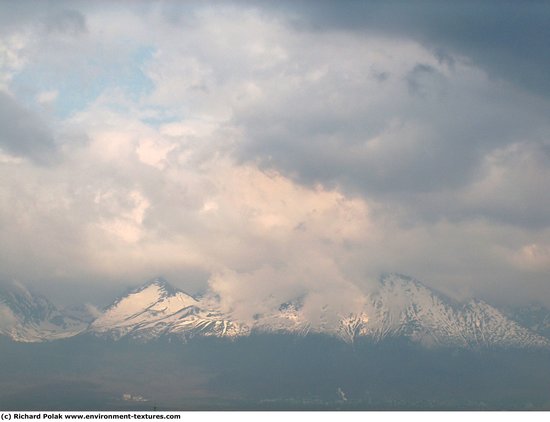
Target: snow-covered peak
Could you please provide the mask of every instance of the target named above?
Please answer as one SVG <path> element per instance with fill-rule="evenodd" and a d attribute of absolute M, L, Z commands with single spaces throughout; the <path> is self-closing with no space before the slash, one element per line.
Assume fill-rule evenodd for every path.
<path fill-rule="evenodd" d="M 143 290 L 153 287 L 157 288 L 165 295 L 171 295 L 175 294 L 180 290 L 171 285 L 167 280 L 162 277 L 158 277 L 146 282 L 141 286 L 133 290 L 133 292 L 137 292 Z"/>
<path fill-rule="evenodd" d="M 370 316 L 370 321 L 361 332 L 378 340 L 391 336 L 405 336 L 429 346 L 490 347 L 550 347 L 550 341 L 517 324 L 495 308 L 482 301 L 473 299 L 466 303 L 460 303 L 427 287 L 418 281 L 398 274 L 390 274 L 381 279 L 379 289 L 371 295 L 366 313 Z"/>
<path fill-rule="evenodd" d="M 116 332 L 117 336 L 124 335 L 136 330 L 145 325 L 161 321 L 181 315 L 184 310 L 188 310 L 198 304 L 197 300 L 183 291 L 176 289 L 163 279 L 155 279 L 131 291 L 126 295 L 120 298 L 107 308 L 104 313 L 91 324 L 91 329 L 97 332 Z"/>

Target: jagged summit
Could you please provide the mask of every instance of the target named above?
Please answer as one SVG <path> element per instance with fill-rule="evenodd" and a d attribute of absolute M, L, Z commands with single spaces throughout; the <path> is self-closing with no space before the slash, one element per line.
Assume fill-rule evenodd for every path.
<path fill-rule="evenodd" d="M 177 292 L 182 290 L 176 288 L 168 282 L 165 278 L 161 277 L 157 277 L 155 278 L 145 282 L 143 285 L 136 289 L 139 289 L 137 290 L 148 288 L 146 287 L 152 286 L 156 286 L 161 289 L 165 291 L 167 294 L 172 295 L 176 294 Z"/>
<path fill-rule="evenodd" d="M 91 324 L 91 330 L 98 333 L 109 333 L 115 337 L 127 335 L 131 333 L 136 334 L 143 332 L 144 328 L 154 329 L 155 333 L 162 332 L 166 325 L 167 320 L 181 317 L 184 311 L 191 312 L 191 308 L 198 302 L 193 297 L 175 288 L 162 278 L 157 278 L 147 282 L 118 299 L 104 311 L 105 312 Z"/>
<path fill-rule="evenodd" d="M 150 288 L 156 288 L 166 296 L 172 296 L 180 292 L 186 293 L 181 290 L 175 287 L 171 284 L 163 277 L 158 277 L 151 279 L 136 287 L 132 287 L 127 289 L 125 293 L 118 297 L 109 307 L 113 306 L 115 303 L 129 295 L 139 293 Z"/>

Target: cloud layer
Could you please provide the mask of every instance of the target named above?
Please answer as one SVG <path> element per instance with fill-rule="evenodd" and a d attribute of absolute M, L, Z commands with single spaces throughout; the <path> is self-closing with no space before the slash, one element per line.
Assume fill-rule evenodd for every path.
<path fill-rule="evenodd" d="M 329 303 L 337 309 L 354 309 L 382 272 L 404 272 L 458 298 L 476 295 L 498 302 L 537 300 L 550 304 L 550 170 L 548 63 L 538 54 L 517 62 L 526 49 L 535 54 L 540 43 L 534 32 L 517 32 L 527 21 L 537 29 L 549 10 L 537 4 L 514 16 L 512 7 L 479 6 L 491 25 L 483 26 L 473 5 L 444 10 L 430 2 L 411 12 L 407 3 L 313 4 L 302 2 L 275 6 L 242 2 L 215 4 L 136 3 L 115 7 L 107 3 L 58 3 L 48 10 L 26 2 L 17 6 L 2 4 L 2 16 L 10 16 L 0 33 L 0 194 L 0 278 L 21 280 L 42 289 L 64 290 L 68 284 L 80 287 L 83 295 L 134 284 L 161 274 L 193 293 L 210 286 L 228 307 L 246 317 L 294 297 L 308 296 L 313 310 Z M 511 30 L 512 40 L 501 34 Z"/>

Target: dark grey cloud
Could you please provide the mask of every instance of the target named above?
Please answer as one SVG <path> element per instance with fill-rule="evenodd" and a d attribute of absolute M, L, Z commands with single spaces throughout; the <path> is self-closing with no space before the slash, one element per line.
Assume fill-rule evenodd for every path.
<path fill-rule="evenodd" d="M 487 176 L 485 167 L 488 155 L 517 143 L 528 142 L 542 150 L 549 127 L 546 117 L 550 111 L 548 105 L 518 91 L 482 80 L 474 83 L 451 72 L 450 79 L 431 65 L 419 63 L 411 66 L 402 81 L 390 80 L 384 83 L 403 86 L 391 96 L 374 104 L 369 103 L 370 90 L 359 85 L 355 93 L 347 87 L 336 85 L 335 92 L 323 86 L 299 89 L 291 94 L 283 106 L 256 108 L 237 117 L 246 134 L 245 141 L 238 146 L 238 157 L 244 161 L 254 161 L 266 168 L 275 168 L 305 184 L 321 183 L 327 186 L 337 186 L 349 193 L 392 202 L 408 209 L 419 220 L 444 218 L 463 219 L 480 217 L 505 221 L 512 224 L 543 226 L 550 224 L 550 218 L 539 212 L 538 201 L 545 196 L 545 188 L 537 180 L 548 180 L 542 169 L 550 163 L 545 155 L 539 155 L 538 174 L 525 171 L 531 164 L 526 161 L 515 162 L 514 172 L 530 175 L 531 180 L 522 180 L 525 186 L 531 184 L 534 195 L 510 195 L 524 202 L 506 201 L 506 213 L 486 204 L 461 204 L 459 194 Z M 518 179 L 509 178 L 502 182 L 512 187 Z M 353 105 L 348 112 L 341 112 L 349 101 Z M 504 166 L 512 165 L 509 159 Z"/>
<path fill-rule="evenodd" d="M 404 0 L 393 1 L 371 0 L 367 1 L 349 0 L 335 2 L 330 0 L 299 0 L 271 2 L 236 0 L 232 2 L 217 1 L 209 2 L 209 7 L 225 7 L 233 5 L 259 10 L 263 14 L 278 13 L 279 17 L 300 30 L 328 31 L 333 30 L 360 31 L 414 39 L 433 49 L 440 57 L 451 61 L 456 54 L 466 56 L 493 76 L 505 79 L 539 95 L 550 96 L 550 56 L 547 52 L 547 44 L 550 37 L 550 2 L 532 1 L 489 0 L 482 2 L 457 2 L 450 0 L 437 1 L 429 0 L 412 2 Z M 86 28 L 84 10 L 99 10 L 110 2 L 56 1 L 0 1 L 0 22 L 4 29 L 42 18 L 50 29 L 80 30 Z M 168 21 L 176 25 L 188 25 L 195 11 L 204 6 L 199 2 L 180 3 L 136 1 L 126 4 L 126 12 L 149 13 L 158 8 Z"/>
<path fill-rule="evenodd" d="M 87 28 L 86 19 L 84 15 L 78 11 L 74 10 L 69 10 L 65 9 L 53 14 L 49 14 L 44 20 L 45 29 L 49 32 L 54 33 L 59 33 L 76 36 L 87 32 Z"/>
<path fill-rule="evenodd" d="M 336 2 L 325 0 L 319 1 L 300 0 L 289 2 L 278 2 L 274 5 L 266 3 L 268 7 L 274 7 L 285 14 L 292 14 L 296 26 L 321 31 L 336 29 L 377 32 L 392 36 L 415 39 L 434 49 L 444 58 L 459 54 L 468 57 L 495 77 L 504 78 L 539 95 L 550 96 L 550 56 L 547 52 L 547 45 L 550 38 L 550 3 L 542 1 L 500 1 L 466 2 L 444 1 L 357 1 L 353 0 Z"/>
<path fill-rule="evenodd" d="M 47 164 L 52 163 L 55 158 L 57 151 L 56 144 L 51 130 L 44 121 L 34 113 L 24 108 L 14 99 L 9 95 L 0 91 L 0 126 L 2 129 L 0 133 L 0 147 L 6 152 L 18 156 L 28 158 L 39 164 Z"/>
<path fill-rule="evenodd" d="M 47 1 L 26 0 L 14 2 L 7 0 L 2 0 L 0 3 L 0 32 L 10 31 L 14 29 L 21 29 L 21 25 L 34 24 L 48 22 L 53 27 L 57 28 L 71 26 L 80 26 L 83 22 L 83 17 L 80 12 L 73 10 L 86 3 L 79 1 L 67 1 L 63 0 L 59 1 Z M 74 23 L 70 24 L 71 20 Z"/>
<path fill-rule="evenodd" d="M 380 74 L 379 83 L 398 86 L 400 77 L 407 90 L 388 91 L 388 99 L 369 106 L 370 88 L 346 85 L 344 78 L 335 77 L 314 87 L 298 87 L 285 105 L 261 107 L 237 116 L 238 123 L 245 129 L 246 138 L 236 151 L 240 160 L 256 162 L 266 168 L 275 168 L 304 184 L 336 186 L 350 193 L 385 201 L 405 210 L 411 221 L 450 219 L 456 220 L 481 218 L 530 228 L 550 226 L 550 220 L 540 203 L 548 177 L 544 170 L 550 163 L 542 154 L 536 172 L 529 170 L 530 160 L 502 163 L 501 172 L 520 175 L 493 182 L 494 186 L 486 188 L 485 197 L 461 201 L 469 189 L 475 189 L 487 176 L 486 161 L 488 157 L 515 144 L 529 144 L 528 150 L 544 149 L 548 141 L 550 106 L 550 55 L 544 53 L 546 40 L 550 39 L 550 4 L 541 2 L 415 2 L 299 1 L 273 4 L 264 3 L 262 7 L 275 9 L 298 31 L 322 34 L 355 33 L 367 39 L 383 38 L 419 43 L 428 49 L 436 61 L 412 64 L 405 75 L 397 75 L 386 69 L 368 73 L 361 69 L 367 79 Z M 460 74 L 460 65 L 482 70 L 478 75 Z M 368 141 L 379 137 L 378 148 L 368 148 Z M 490 205 L 490 197 L 499 205 Z M 333 64 L 342 58 L 335 56 Z"/>
<path fill-rule="evenodd" d="M 407 82 L 410 93 L 423 96 L 427 96 L 426 88 L 423 87 L 425 79 L 433 78 L 438 73 L 432 66 L 424 64 L 417 64 L 409 73 L 407 77 Z"/>

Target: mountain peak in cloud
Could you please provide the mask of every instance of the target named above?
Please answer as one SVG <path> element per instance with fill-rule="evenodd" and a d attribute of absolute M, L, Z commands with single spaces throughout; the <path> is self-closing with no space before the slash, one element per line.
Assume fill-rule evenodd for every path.
<path fill-rule="evenodd" d="M 489 348 L 495 347 L 514 348 L 550 348 L 550 340 L 532 331 L 506 316 L 496 308 L 482 301 L 473 299 L 466 303 L 456 302 L 409 277 L 390 274 L 380 278 L 379 289 L 368 295 L 365 305 L 361 311 L 334 315 L 330 304 L 324 304 L 320 310 L 319 323 L 312 323 L 302 304 L 302 298 L 281 304 L 278 308 L 267 313 L 255 315 L 252 322 L 242 321 L 220 307 L 219 298 L 207 294 L 200 298 L 195 298 L 171 286 L 165 279 L 154 279 L 138 287 L 115 301 L 84 330 L 75 331 L 71 326 L 69 331 L 44 332 L 43 323 L 61 319 L 62 315 L 52 306 L 49 311 L 31 324 L 32 332 L 28 331 L 28 322 L 24 310 L 41 309 L 41 302 L 33 299 L 30 303 L 25 299 L 9 300 L 10 296 L 0 297 L 0 303 L 20 321 L 17 336 L 11 330 L 3 330 L 4 334 L 20 341 L 33 341 L 66 337 L 85 332 L 96 336 L 114 339 L 128 338 L 140 341 L 150 341 L 165 337 L 173 337 L 186 341 L 194 337 L 217 337 L 233 339 L 257 334 L 326 335 L 339 338 L 350 343 L 363 339 L 367 341 L 378 342 L 394 338 L 401 338 L 430 347 Z M 3 311 L 5 321 L 10 320 L 9 315 Z"/>
<path fill-rule="evenodd" d="M 143 285 L 135 289 L 137 291 L 141 291 L 151 287 L 157 288 L 162 291 L 166 294 L 171 296 L 183 291 L 176 288 L 168 282 L 168 280 L 161 276 L 160 276 L 147 281 Z"/>

